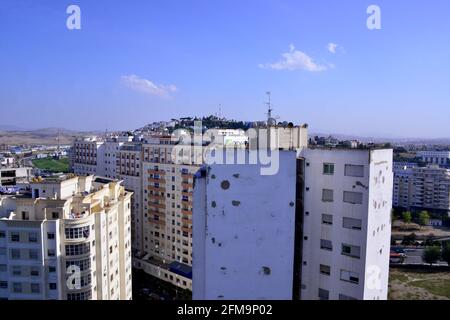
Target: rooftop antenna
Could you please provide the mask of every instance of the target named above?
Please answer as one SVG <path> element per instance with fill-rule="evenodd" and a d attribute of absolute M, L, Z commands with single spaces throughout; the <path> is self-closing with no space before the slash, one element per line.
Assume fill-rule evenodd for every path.
<path fill-rule="evenodd" d="M 58 157 L 60 153 L 60 141 L 61 131 L 62 130 L 58 129 L 57 134 L 57 153 Z"/>
<path fill-rule="evenodd" d="M 269 91 L 267 91 L 266 94 L 268 96 L 268 100 L 266 103 L 268 107 L 267 118 L 267 125 L 270 126 L 275 126 L 276 124 L 276 118 L 272 116 L 273 107 L 271 103 L 271 92 Z"/>
<path fill-rule="evenodd" d="M 268 98 L 268 102 L 267 100 L 266 105 L 268 106 L 268 110 L 267 115 L 269 120 L 272 116 L 272 113 L 273 109 L 271 103 L 271 92 L 269 91 L 267 91 L 266 94 Z"/>

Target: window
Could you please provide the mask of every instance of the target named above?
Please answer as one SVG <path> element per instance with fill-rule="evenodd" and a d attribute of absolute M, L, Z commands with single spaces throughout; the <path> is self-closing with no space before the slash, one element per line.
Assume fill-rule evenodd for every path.
<path fill-rule="evenodd" d="M 36 250 L 29 250 L 29 259 L 34 260 L 38 260 L 38 251 Z"/>
<path fill-rule="evenodd" d="M 323 189 L 322 192 L 322 201 L 325 202 L 333 202 L 333 190 L 327 189 Z"/>
<path fill-rule="evenodd" d="M 12 275 L 15 276 L 21 276 L 22 274 L 22 270 L 21 266 L 13 266 L 12 269 Z"/>
<path fill-rule="evenodd" d="M 347 203 L 356 204 L 362 204 L 363 202 L 363 194 L 360 192 L 354 192 L 344 191 L 343 197 L 343 201 Z"/>
<path fill-rule="evenodd" d="M 5 238 L 6 236 L 5 231 L 0 231 L 0 238 Z"/>
<path fill-rule="evenodd" d="M 73 239 L 88 238 L 90 234 L 90 227 L 88 226 L 84 226 L 86 227 L 72 228 L 66 228 L 65 231 L 65 235 L 67 239 Z"/>
<path fill-rule="evenodd" d="M 341 254 L 344 255 L 356 258 L 360 258 L 360 247 L 358 246 L 354 246 L 346 244 L 342 244 L 342 249 Z"/>
<path fill-rule="evenodd" d="M 329 214 L 322 214 L 322 224 L 332 225 L 333 223 L 333 216 Z"/>
<path fill-rule="evenodd" d="M 49 273 L 53 273 L 56 272 L 56 267 L 52 266 L 49 266 L 48 269 Z"/>
<path fill-rule="evenodd" d="M 37 240 L 38 236 L 37 233 L 29 233 L 28 238 L 29 236 L 29 242 L 36 243 L 38 242 L 38 238 Z"/>
<path fill-rule="evenodd" d="M 32 283 L 31 286 L 31 292 L 36 294 L 39 293 L 40 293 L 40 285 L 37 283 Z"/>
<path fill-rule="evenodd" d="M 12 233 L 11 234 L 11 241 L 14 242 L 20 242 L 20 234 L 18 233 L 14 232 Z"/>
<path fill-rule="evenodd" d="M 332 251 L 332 242 L 329 240 L 327 240 L 321 239 L 320 242 L 321 249 L 328 250 L 328 251 Z"/>
<path fill-rule="evenodd" d="M 37 267 L 31 267 L 30 270 L 30 276 L 39 276 L 39 268 Z"/>
<path fill-rule="evenodd" d="M 345 176 L 356 177 L 364 177 L 364 166 L 362 165 L 354 165 L 346 164 L 345 167 Z"/>
<path fill-rule="evenodd" d="M 8 282 L 6 281 L 0 281 L 0 289 L 7 289 L 8 287 Z"/>
<path fill-rule="evenodd" d="M 21 212 L 22 220 L 29 220 L 29 213 L 25 211 L 23 211 Z"/>
<path fill-rule="evenodd" d="M 343 281 L 349 282 L 357 284 L 359 283 L 359 275 L 360 274 L 345 270 L 341 270 L 340 279 Z"/>
<path fill-rule="evenodd" d="M 55 257 L 56 253 L 54 249 L 48 249 L 48 253 L 47 253 L 49 257 Z"/>
<path fill-rule="evenodd" d="M 57 288 L 57 284 L 55 283 L 49 283 L 49 289 L 52 290 L 56 290 Z"/>
<path fill-rule="evenodd" d="M 318 293 L 319 299 L 322 300 L 329 300 L 329 291 L 324 289 L 319 288 Z"/>
<path fill-rule="evenodd" d="M 321 263 L 320 268 L 320 273 L 324 275 L 328 275 L 328 277 L 331 273 L 331 267 L 326 265 L 322 265 Z"/>
<path fill-rule="evenodd" d="M 334 164 L 330 163 L 324 163 L 323 166 L 323 174 L 326 175 L 333 175 L 334 173 Z"/>
<path fill-rule="evenodd" d="M 362 224 L 362 220 L 360 219 L 348 218 L 350 217 L 344 217 L 343 220 L 343 227 L 348 229 L 357 230 L 361 230 Z"/>
<path fill-rule="evenodd" d="M 84 244 L 72 245 L 66 245 L 65 247 L 66 255 L 70 256 L 79 255 L 90 253 L 90 244 L 88 243 L 82 243 Z"/>
<path fill-rule="evenodd" d="M 16 259 L 20 259 L 20 250 L 18 249 L 11 249 L 11 259 L 18 260 Z"/>
<path fill-rule="evenodd" d="M 16 293 L 21 293 L 22 291 L 22 284 L 20 283 L 13 283 L 13 292 Z"/>
<path fill-rule="evenodd" d="M 1 264 L 0 267 L 0 272 L 6 272 L 7 270 L 7 266 L 5 264 Z"/>
<path fill-rule="evenodd" d="M 89 269 L 91 265 L 91 263 L 90 259 L 86 259 L 79 261 L 80 260 L 74 261 L 66 261 L 66 268 L 67 270 L 70 266 L 74 265 L 80 268 L 80 271 L 83 271 Z"/>
<path fill-rule="evenodd" d="M 47 236 L 48 239 L 51 240 L 55 239 L 55 233 L 48 233 Z"/>
<path fill-rule="evenodd" d="M 339 294 L 339 300 L 357 300 L 357 299 L 343 294 Z"/>
<path fill-rule="evenodd" d="M 59 219 L 59 212 L 52 212 L 52 219 Z"/>
<path fill-rule="evenodd" d="M 2 248 L 4 247 L 0 248 L 0 256 L 5 255 L 6 255 L 6 248 Z"/>

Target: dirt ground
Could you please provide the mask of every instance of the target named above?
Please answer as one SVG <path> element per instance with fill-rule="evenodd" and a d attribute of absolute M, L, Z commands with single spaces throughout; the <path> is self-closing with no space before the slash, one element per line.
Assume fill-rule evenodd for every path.
<path fill-rule="evenodd" d="M 395 269 L 390 269 L 389 293 L 388 300 L 450 300 L 450 272 L 432 272 L 411 270 Z"/>

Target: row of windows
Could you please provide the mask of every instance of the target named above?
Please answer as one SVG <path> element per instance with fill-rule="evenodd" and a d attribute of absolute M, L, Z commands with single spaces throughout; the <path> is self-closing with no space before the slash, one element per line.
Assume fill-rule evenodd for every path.
<path fill-rule="evenodd" d="M 38 250 L 34 249 L 23 250 L 23 252 L 28 252 L 28 255 L 26 256 L 22 254 L 20 249 L 10 249 L 10 255 L 11 259 L 16 260 L 23 259 L 38 260 L 39 258 L 39 254 Z M 6 254 L 6 248 L 2 247 L 1 249 L 0 247 L 0 256 L 5 256 Z"/>
<path fill-rule="evenodd" d="M 360 258 L 360 247 L 358 246 L 351 245 L 342 243 L 341 246 L 341 254 L 355 258 Z M 320 248 L 324 250 L 331 251 L 333 251 L 333 246 L 332 241 L 328 240 L 321 239 L 320 242 Z"/>
<path fill-rule="evenodd" d="M 344 175 L 350 177 L 364 177 L 364 166 L 362 165 L 357 165 L 345 164 L 344 171 Z M 335 169 L 335 164 L 333 163 L 324 163 L 323 166 L 323 174 L 326 175 L 334 175 Z"/>
<path fill-rule="evenodd" d="M 345 191 L 343 193 L 343 200 L 345 203 L 358 204 L 362 204 L 363 202 L 363 193 L 359 192 L 355 192 Z M 334 190 L 330 189 L 323 189 L 322 192 L 322 201 L 325 202 L 334 202 Z"/>
<path fill-rule="evenodd" d="M 71 228 L 66 228 L 65 231 L 65 235 L 67 239 L 73 239 L 88 238 L 90 234 L 90 227 L 88 226 L 83 226 L 85 227 Z"/>
<path fill-rule="evenodd" d="M 87 292 L 75 293 L 71 294 L 67 294 L 67 300 L 90 300 L 91 298 L 91 291 L 85 291 Z"/>
<path fill-rule="evenodd" d="M 82 244 L 70 245 L 66 245 L 65 247 L 66 255 L 69 256 L 80 255 L 90 253 L 90 244 L 88 243 L 84 243 Z"/>
<path fill-rule="evenodd" d="M 342 225 L 344 229 L 345 228 L 355 230 L 361 230 L 362 226 L 362 220 L 348 217 L 343 217 L 343 221 Z M 329 214 L 322 214 L 322 224 L 333 225 L 333 215 Z"/>
<path fill-rule="evenodd" d="M 340 271 L 340 280 L 353 283 L 355 284 L 359 284 L 359 275 L 360 274 L 342 269 Z M 324 265 L 320 264 L 320 274 L 326 275 L 327 276 L 331 276 L 331 267 L 327 265 Z"/>
<path fill-rule="evenodd" d="M 25 239 L 27 239 L 27 241 L 33 243 L 37 243 L 38 241 L 38 233 L 34 232 L 31 232 L 27 234 L 27 238 L 26 238 L 24 239 L 19 232 L 10 232 L 10 241 L 13 242 L 18 242 L 25 241 Z M 0 238 L 6 238 L 6 232 L 4 231 L 0 231 Z"/>
<path fill-rule="evenodd" d="M 329 300 L 329 291 L 321 288 L 319 288 L 318 291 L 318 296 L 320 300 Z M 339 294 L 339 300 L 357 300 L 357 299 L 343 294 Z"/>
<path fill-rule="evenodd" d="M 76 266 L 77 267 L 82 271 L 90 269 L 91 265 L 91 262 L 89 258 L 88 259 L 72 261 L 66 261 L 66 269 L 68 269 L 72 266 Z"/>
<path fill-rule="evenodd" d="M 12 291 L 15 293 L 21 293 L 23 292 L 24 284 L 19 282 L 13 282 L 12 285 Z M 38 294 L 41 292 L 41 285 L 38 283 L 30 283 L 30 289 L 31 293 Z M 0 289 L 8 289 L 8 282 L 6 281 L 0 281 Z M 48 285 L 49 290 L 56 290 L 57 288 L 57 284 L 55 283 L 49 283 L 49 287 Z"/>

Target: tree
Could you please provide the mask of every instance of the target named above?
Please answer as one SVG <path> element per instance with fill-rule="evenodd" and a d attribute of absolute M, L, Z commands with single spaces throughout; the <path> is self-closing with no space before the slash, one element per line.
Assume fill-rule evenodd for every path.
<path fill-rule="evenodd" d="M 404 223 L 408 224 L 409 223 L 412 221 L 412 217 L 411 213 L 412 212 L 407 211 L 403 212 L 402 216 Z"/>
<path fill-rule="evenodd" d="M 428 212 L 427 211 L 423 211 L 419 213 L 418 220 L 420 226 L 425 226 L 429 224 L 430 216 Z"/>
<path fill-rule="evenodd" d="M 423 255 L 422 257 L 425 262 L 430 264 L 430 266 L 434 263 L 435 263 L 440 259 L 441 255 L 440 248 L 436 246 L 432 246 L 434 247 L 427 247 L 423 253 Z"/>
<path fill-rule="evenodd" d="M 444 260 L 450 267 L 450 244 L 448 243 L 443 247 L 442 254 L 442 260 Z"/>

